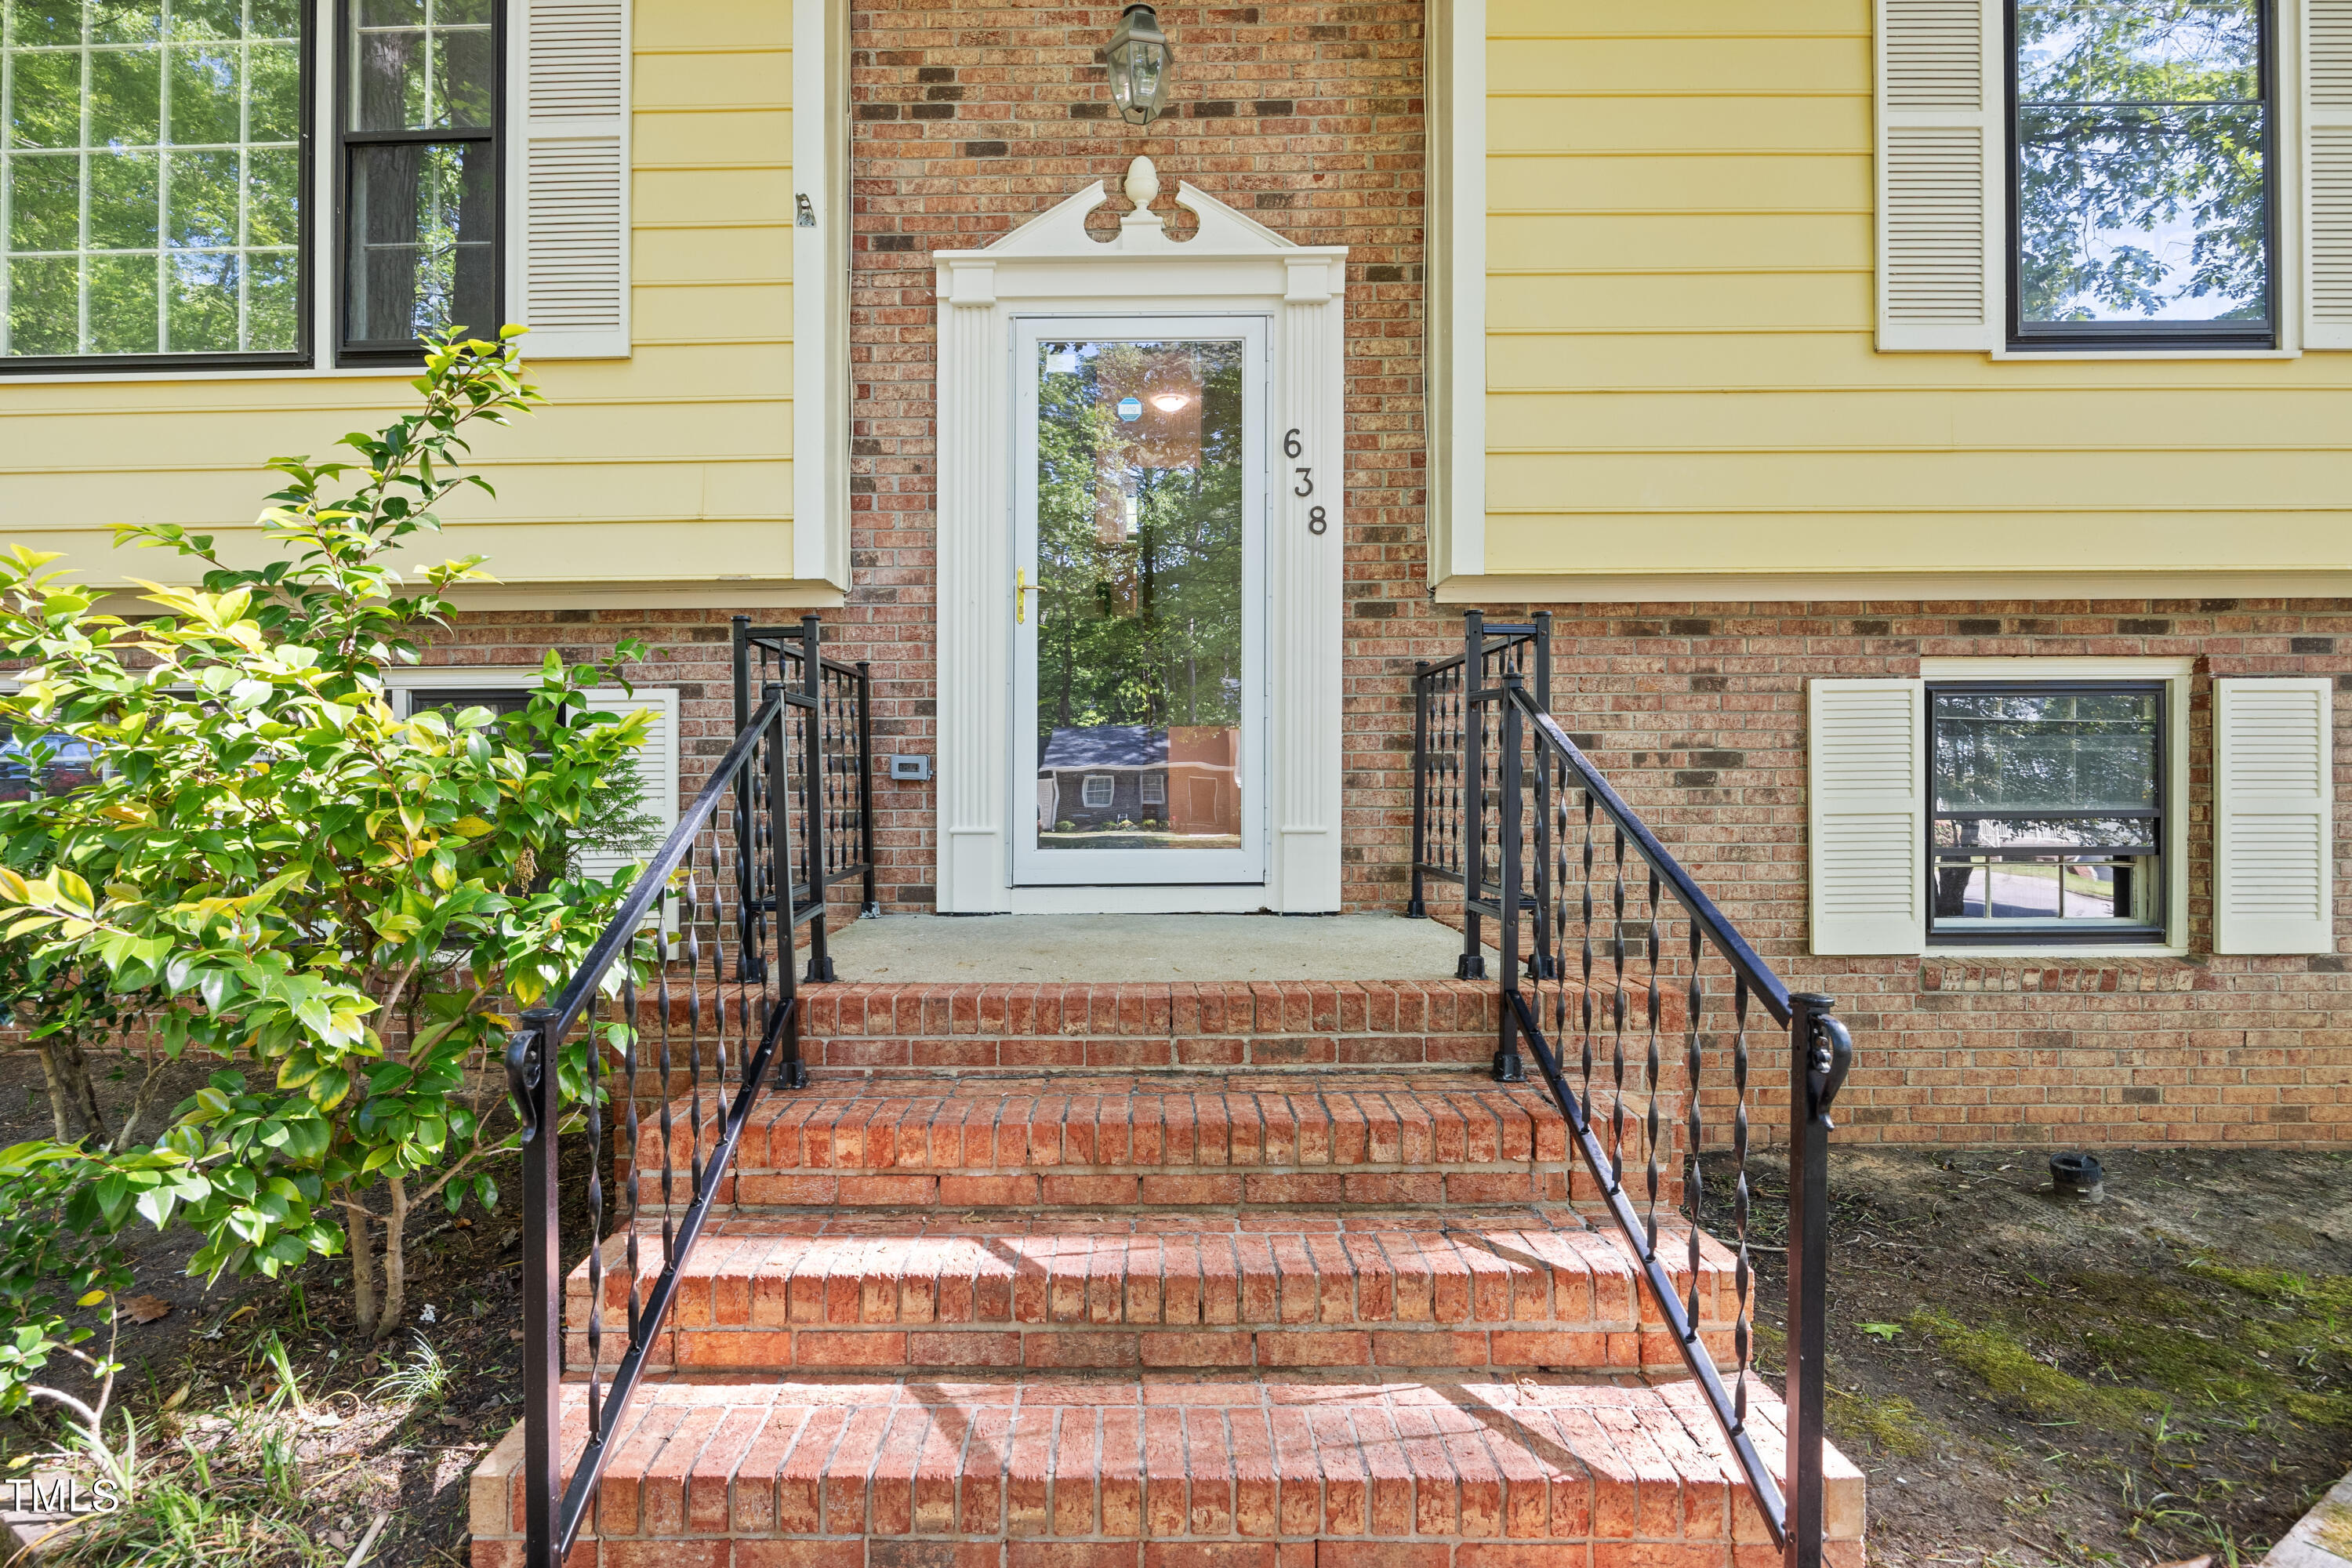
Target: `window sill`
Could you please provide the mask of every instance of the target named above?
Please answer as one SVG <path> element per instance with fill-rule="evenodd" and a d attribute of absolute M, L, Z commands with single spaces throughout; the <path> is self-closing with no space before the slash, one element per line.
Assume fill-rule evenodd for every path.
<path fill-rule="evenodd" d="M 385 364 L 327 368 L 214 369 L 53 372 L 14 374 L 0 369 L 0 389 L 14 385 L 187 383 L 215 384 L 236 382 L 338 380 L 359 381 L 390 379 L 414 380 L 424 372 L 422 361 L 405 365 Z"/>
<path fill-rule="evenodd" d="M 1990 357 L 1997 361 L 2230 361 L 2291 360 L 2302 357 L 2302 349 L 2024 349 L 2002 348 L 1990 351 Z"/>
<path fill-rule="evenodd" d="M 1947 961 L 1971 959 L 2005 959 L 2026 958 L 2048 961 L 2084 957 L 2180 959 L 2189 955 L 2187 946 L 2141 943 L 2088 943 L 2063 945 L 1991 945 L 1924 949 L 1922 958 Z"/>

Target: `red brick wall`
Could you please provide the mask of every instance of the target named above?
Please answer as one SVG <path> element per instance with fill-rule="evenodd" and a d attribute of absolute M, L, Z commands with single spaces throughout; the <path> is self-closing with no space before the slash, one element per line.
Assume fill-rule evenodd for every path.
<path fill-rule="evenodd" d="M 1117 178 L 1138 152 L 1301 243 L 1349 245 L 1346 899 L 1351 910 L 1401 909 L 1407 883 L 1411 662 L 1458 647 L 1459 618 L 1427 603 L 1423 505 L 1421 5 L 1410 3 L 1160 7 L 1179 55 L 1176 111 L 1143 132 L 1110 117 L 1097 50 L 1119 8 L 909 3 L 854 9 L 853 594 L 826 633 L 876 669 L 877 751 L 929 752 L 934 742 L 934 317 L 929 250 L 985 245 L 1093 178 Z M 2192 956 L 2179 961 L 1814 960 L 1805 953 L 1803 682 L 1819 675 L 1910 675 L 1925 655 L 2196 655 L 2202 674 L 2352 672 L 2352 604 L 2169 603 L 1559 606 L 1554 708 L 1567 729 L 1601 737 L 1594 754 L 1791 984 L 1839 996 L 1863 1051 L 1842 1119 L 1849 1138 L 1931 1142 L 2332 1141 L 2352 1123 L 2352 1024 L 2344 960 L 2210 957 L 2210 777 L 2198 767 L 2192 788 Z M 478 662 L 533 662 L 550 643 L 579 658 L 635 635 L 670 650 L 644 679 L 683 687 L 688 784 L 729 741 L 730 701 L 722 613 L 594 611 L 465 616 L 447 656 Z M 929 909 L 935 847 L 932 791 L 877 783 L 886 905 L 902 912 Z M 2200 680 L 2193 754 L 2210 756 L 2209 688 Z"/>

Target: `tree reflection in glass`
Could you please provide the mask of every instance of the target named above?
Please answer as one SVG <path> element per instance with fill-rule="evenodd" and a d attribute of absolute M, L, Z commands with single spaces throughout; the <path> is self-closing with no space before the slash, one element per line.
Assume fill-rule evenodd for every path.
<path fill-rule="evenodd" d="M 2270 122 L 2260 0 L 2020 0 L 2015 8 L 2017 240 L 2021 328 L 2096 322 L 2268 323 L 2271 314 L 2268 182 Z"/>
<path fill-rule="evenodd" d="M 1242 343 L 1218 341 L 1046 341 L 1038 346 L 1037 806 L 1041 848 L 1232 848 L 1240 845 L 1244 545 Z"/>

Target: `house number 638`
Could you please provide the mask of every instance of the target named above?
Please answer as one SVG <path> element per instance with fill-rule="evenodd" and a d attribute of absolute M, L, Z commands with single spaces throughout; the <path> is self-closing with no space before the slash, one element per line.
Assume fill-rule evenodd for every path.
<path fill-rule="evenodd" d="M 1292 490 L 1293 496 L 1302 499 L 1310 498 L 1314 493 L 1313 470 L 1311 467 L 1296 467 L 1293 471 L 1298 481 Z M 1325 506 L 1316 505 L 1308 510 L 1307 527 L 1309 533 L 1320 535 L 1326 532 L 1328 525 Z M 1286 432 L 1284 441 L 1284 451 L 1286 458 L 1296 459 L 1303 454 L 1299 429 L 1292 428 Z"/>

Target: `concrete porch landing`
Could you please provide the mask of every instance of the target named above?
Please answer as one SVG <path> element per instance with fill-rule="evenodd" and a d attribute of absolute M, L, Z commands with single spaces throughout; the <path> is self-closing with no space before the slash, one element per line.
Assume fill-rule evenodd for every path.
<path fill-rule="evenodd" d="M 1461 948 L 1462 933 L 1436 921 L 1384 915 L 1309 917 L 1198 914 L 1191 915 L 1090 915 L 897 916 L 845 922 L 827 934 L 839 981 L 851 984 L 1125 984 L 1415 981 L 1452 979 Z"/>

